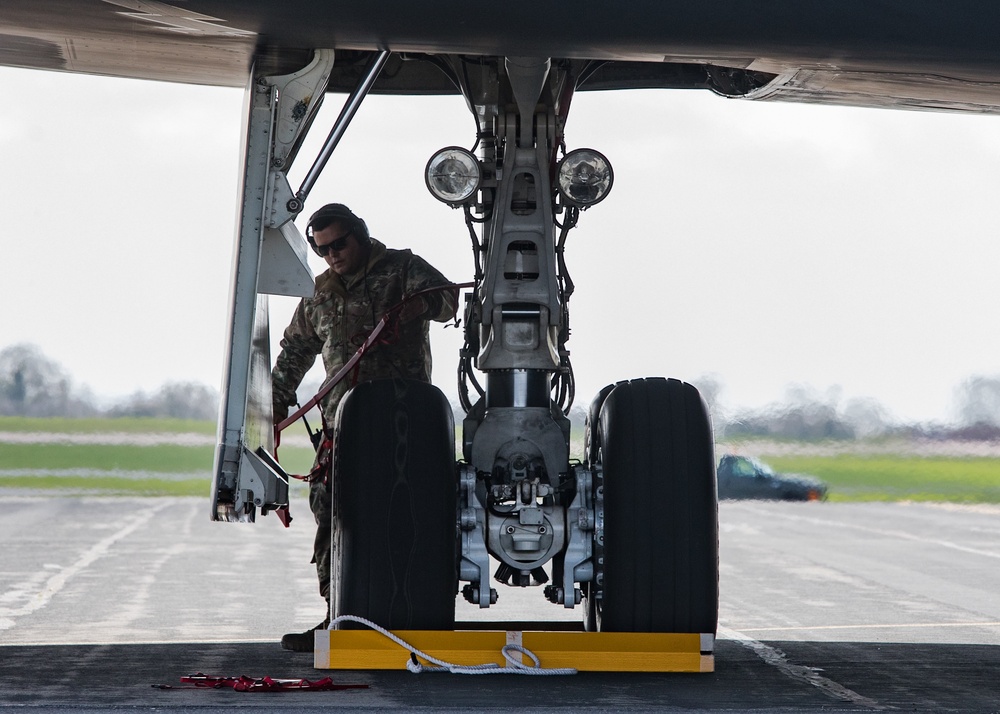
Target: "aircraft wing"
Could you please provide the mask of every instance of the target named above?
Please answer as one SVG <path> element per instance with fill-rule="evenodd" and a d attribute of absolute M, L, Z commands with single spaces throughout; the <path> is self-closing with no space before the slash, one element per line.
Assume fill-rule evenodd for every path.
<path fill-rule="evenodd" d="M 732 97 L 994 113 L 1000 110 L 1000 52 L 995 38 L 1000 34 L 1000 5 L 984 0 L 949 2 L 922 0 L 764 0 L 754 3 L 726 0 L 630 0 L 626 3 L 580 0 L 437 3 L 432 5 L 405 0 L 274 3 L 264 0 L 174 0 L 176 4 L 145 0 L 5 0 L 0 15 L 0 65 L 223 86 L 245 86 L 253 60 L 277 73 L 304 65 L 315 47 L 332 47 L 339 53 L 329 86 L 333 91 L 352 89 L 374 51 L 389 48 L 394 54 L 372 91 L 383 93 L 456 93 L 455 85 L 436 63 L 434 55 L 555 57 L 589 62 L 579 89 L 704 88 Z"/>

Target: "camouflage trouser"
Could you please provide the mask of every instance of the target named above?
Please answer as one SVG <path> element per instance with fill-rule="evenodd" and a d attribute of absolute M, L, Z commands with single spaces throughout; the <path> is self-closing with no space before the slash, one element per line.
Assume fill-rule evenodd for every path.
<path fill-rule="evenodd" d="M 312 562 L 316 564 L 320 595 L 326 599 L 329 607 L 330 599 L 332 512 L 332 502 L 328 479 L 313 481 L 310 485 L 309 503 L 317 524 L 317 530 L 314 545 Z"/>

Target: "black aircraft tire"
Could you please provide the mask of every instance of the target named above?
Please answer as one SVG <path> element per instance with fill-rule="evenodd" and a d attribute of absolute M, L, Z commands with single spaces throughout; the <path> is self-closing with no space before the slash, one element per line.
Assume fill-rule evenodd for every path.
<path fill-rule="evenodd" d="M 336 420 L 331 569 L 332 615 L 358 615 L 389 629 L 450 630 L 454 627 L 457 582 L 456 494 L 453 415 L 449 404 L 438 388 L 418 381 L 393 379 L 360 384 L 344 397 Z"/>
<path fill-rule="evenodd" d="M 604 386 L 592 401 L 589 407 L 585 423 L 584 442 L 584 460 L 589 465 L 594 465 L 599 461 L 600 447 L 600 418 L 601 410 L 607 397 L 616 386 L 628 383 L 623 381 Z M 583 622 L 584 630 L 588 632 L 595 632 L 600 630 L 599 613 L 597 602 L 598 585 L 593 582 L 586 582 L 582 584 L 583 600 Z M 595 489 L 603 486 L 595 484 Z M 603 553 L 599 553 L 599 557 L 603 557 Z"/>
<path fill-rule="evenodd" d="M 705 405 L 695 387 L 677 380 L 654 378 L 619 384 L 606 398 L 600 412 L 597 437 L 603 471 L 604 535 L 603 598 L 592 615 L 601 631 L 716 633 L 718 612 L 718 531 L 717 494 L 712 431 Z"/>
<path fill-rule="evenodd" d="M 619 384 L 627 384 L 627 381 L 621 381 L 613 384 L 605 385 L 591 403 L 589 407 L 585 424 L 584 447 L 584 458 L 589 464 L 596 461 L 600 446 L 599 441 L 599 424 L 601 409 L 608 396 Z"/>

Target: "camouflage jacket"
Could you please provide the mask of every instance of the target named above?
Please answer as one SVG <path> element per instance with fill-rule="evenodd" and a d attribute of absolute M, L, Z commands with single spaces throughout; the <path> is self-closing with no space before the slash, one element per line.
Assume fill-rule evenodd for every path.
<path fill-rule="evenodd" d="M 281 349 L 272 372 L 272 397 L 275 408 L 296 404 L 296 389 L 318 354 L 322 356 L 328 379 L 337 373 L 362 344 L 388 309 L 400 302 L 404 296 L 429 287 L 449 284 L 448 280 L 428 263 L 408 250 L 394 250 L 373 239 L 367 266 L 355 274 L 342 277 L 329 269 L 316 278 L 314 296 L 301 300 L 281 341 Z M 356 381 L 353 373 L 330 391 L 321 404 L 324 416 L 329 424 L 343 395 L 355 382 L 398 376 L 430 382 L 431 362 L 428 320 L 447 321 L 456 314 L 456 294 L 449 290 L 424 295 L 427 311 L 406 321 L 400 321 L 396 331 L 385 330 L 381 335 L 391 341 L 374 345 L 358 364 Z"/>

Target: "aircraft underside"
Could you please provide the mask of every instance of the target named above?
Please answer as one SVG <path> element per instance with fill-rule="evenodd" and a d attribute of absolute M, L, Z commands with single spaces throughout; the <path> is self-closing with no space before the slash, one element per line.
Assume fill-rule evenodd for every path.
<path fill-rule="evenodd" d="M 570 460 L 568 411 L 576 394 L 568 344 L 572 283 L 564 257 L 566 235 L 612 188 L 613 172 L 602 154 L 571 149 L 564 131 L 575 91 L 632 88 L 706 89 L 727 97 L 1000 113 L 1000 58 L 995 50 L 1000 7 L 986 2 L 966 13 L 943 3 L 800 2 L 796 3 L 683 2 L 467 3 L 454 13 L 429 13 L 423 3 L 298 3 L 294 9 L 272 3 L 199 0 L 180 7 L 146 0 L 92 0 L 70 3 L 6 0 L 0 30 L 0 65 L 246 87 L 243 171 L 232 288 L 229 345 L 213 490 L 212 518 L 245 521 L 287 505 L 288 479 L 274 459 L 266 294 L 310 295 L 313 287 L 304 240 L 293 222 L 360 103 L 368 93 L 461 93 L 477 123 L 477 135 L 462 136 L 428 163 L 427 186 L 444 203 L 463 210 L 471 239 L 477 274 L 464 306 L 465 346 L 458 358 L 463 409 L 461 454 L 455 455 L 453 416 L 445 398 L 431 385 L 395 380 L 362 384 L 346 396 L 334 425 L 334 615 L 360 615 L 392 629 L 451 629 L 456 592 L 483 609 L 501 597 L 495 583 L 533 588 L 557 607 L 580 608 L 587 630 L 715 633 L 718 601 L 717 504 L 712 432 L 705 404 L 692 385 L 661 377 L 609 384 L 590 404 L 583 462 Z M 342 112 L 302 185 L 294 189 L 286 178 L 326 92 L 349 92 Z"/>
<path fill-rule="evenodd" d="M 394 0 L 375 3 L 301 2 L 289 8 L 266 1 L 194 0 L 180 4 L 143 0 L 7 0 L 0 15 L 0 65 L 225 86 L 245 86 L 251 65 L 272 76 L 294 72 L 309 61 L 314 47 L 335 47 L 339 56 L 328 83 L 329 91 L 350 91 L 373 56 L 387 48 L 394 53 L 372 90 L 377 93 L 456 93 L 460 90 L 439 69 L 443 57 L 518 56 L 560 58 L 596 63 L 576 89 L 671 88 L 710 88 L 724 95 L 757 99 L 997 113 L 1000 103 L 996 89 L 1000 74 L 995 38 L 1000 25 L 1000 6 L 984 1 L 955 5 L 931 0 L 759 2 L 751 7 L 737 0 L 634 0 L 625 6 L 593 0 L 540 3 L 467 3 L 435 12 L 418 3 Z"/>

